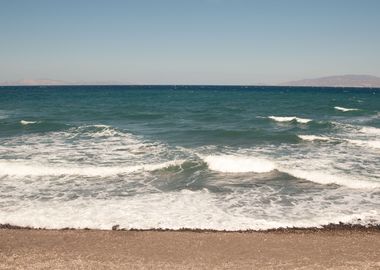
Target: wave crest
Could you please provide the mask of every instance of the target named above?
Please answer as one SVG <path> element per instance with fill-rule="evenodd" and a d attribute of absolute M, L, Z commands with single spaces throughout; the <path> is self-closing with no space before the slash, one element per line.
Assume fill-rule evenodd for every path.
<path fill-rule="evenodd" d="M 251 172 L 262 173 L 269 172 L 275 169 L 274 163 L 270 161 L 258 158 L 248 157 L 244 157 L 229 155 L 211 155 L 204 158 L 204 160 L 208 165 L 208 167 L 212 170 L 227 173 L 242 173 Z"/>
<path fill-rule="evenodd" d="M 20 123 L 22 125 L 28 125 L 37 123 L 37 121 L 33 121 L 21 120 Z"/>
<path fill-rule="evenodd" d="M 305 141 L 330 141 L 331 139 L 327 137 L 322 136 L 310 135 L 297 135 L 299 138 Z"/>
<path fill-rule="evenodd" d="M 311 119 L 301 118 L 294 116 L 269 116 L 268 118 L 273 120 L 277 122 L 290 122 L 295 121 L 299 123 L 304 124 L 308 123 L 312 121 Z"/>
<path fill-rule="evenodd" d="M 334 109 L 345 112 L 352 111 L 359 111 L 359 109 L 355 108 L 348 108 L 336 106 L 335 105 Z"/>

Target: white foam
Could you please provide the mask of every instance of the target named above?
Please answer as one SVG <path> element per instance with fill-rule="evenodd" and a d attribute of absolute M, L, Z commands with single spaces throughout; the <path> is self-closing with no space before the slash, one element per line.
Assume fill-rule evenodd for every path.
<path fill-rule="evenodd" d="M 102 167 L 98 166 L 84 167 L 69 167 L 56 165 L 54 166 L 51 165 L 45 166 L 37 164 L 30 164 L 23 162 L 18 162 L 4 161 L 0 162 L 0 175 L 23 176 L 46 176 L 75 175 L 94 177 L 95 176 L 107 176 L 121 174 L 130 173 L 138 171 L 152 171 L 168 167 L 182 164 L 184 160 L 176 160 L 155 164 L 149 164 L 130 166 L 122 166 Z"/>
<path fill-rule="evenodd" d="M 295 121 L 299 123 L 305 124 L 311 122 L 309 121 L 313 121 L 311 119 L 301 118 L 293 116 L 288 117 L 272 116 L 267 117 L 277 122 L 288 122 Z"/>
<path fill-rule="evenodd" d="M 335 105 L 334 109 L 345 112 L 352 111 L 357 111 L 360 109 L 354 108 L 347 108 L 336 106 Z"/>
<path fill-rule="evenodd" d="M 372 189 L 380 187 L 380 182 L 369 181 L 354 179 L 352 179 L 346 176 L 334 175 L 334 174 L 318 171 L 307 170 L 295 169 L 286 169 L 282 168 L 281 171 L 285 172 L 295 177 L 306 180 L 321 184 L 335 184 L 351 188 L 358 189 Z"/>
<path fill-rule="evenodd" d="M 297 136 L 303 140 L 308 141 L 330 141 L 331 139 L 327 137 L 312 135 L 299 135 Z"/>
<path fill-rule="evenodd" d="M 122 132 L 110 126 L 106 125 L 102 125 L 98 124 L 99 125 L 87 125 L 76 128 L 73 129 L 73 133 L 76 133 L 80 135 L 84 135 L 89 136 L 95 138 L 103 137 L 124 136 L 129 134 L 127 134 Z"/>
<path fill-rule="evenodd" d="M 186 190 L 175 192 L 155 193 L 103 200 L 90 198 L 80 198 L 69 201 L 61 201 L 57 200 L 49 201 L 19 201 L 17 206 L 9 208 L 0 208 L 0 223 L 51 229 L 72 228 L 85 228 L 110 230 L 114 224 L 126 229 L 179 229 L 183 228 L 200 229 L 231 230 L 261 230 L 285 227 L 318 227 L 332 223 L 361 223 L 366 224 L 380 222 L 380 213 L 369 203 L 360 203 L 363 199 L 374 203 L 370 196 L 365 193 L 348 196 L 340 196 L 339 191 L 335 190 L 321 194 L 286 195 L 282 196 L 271 190 L 258 188 L 253 190 L 248 190 L 243 193 L 219 194 L 211 193 L 205 190 L 195 191 Z M 292 207 L 284 206 L 281 202 L 285 199 L 293 200 L 297 197 Z M 337 197 L 338 203 L 331 203 L 331 196 Z M 270 198 L 271 204 L 265 203 Z"/>
<path fill-rule="evenodd" d="M 361 128 L 360 132 L 365 133 L 371 135 L 380 135 L 380 128 L 370 127 L 365 127 Z"/>
<path fill-rule="evenodd" d="M 30 121 L 22 120 L 21 119 L 20 124 L 24 125 L 28 125 L 37 123 L 37 121 Z"/>
<path fill-rule="evenodd" d="M 378 140 L 361 140 L 351 139 L 347 139 L 346 141 L 353 144 L 364 147 L 368 147 L 380 149 L 380 141 Z"/>
<path fill-rule="evenodd" d="M 225 155 L 211 155 L 203 158 L 208 165 L 211 170 L 228 173 L 240 173 L 251 172 L 262 173 L 271 171 L 275 169 L 275 166 L 273 162 L 259 158 L 243 156 Z"/>

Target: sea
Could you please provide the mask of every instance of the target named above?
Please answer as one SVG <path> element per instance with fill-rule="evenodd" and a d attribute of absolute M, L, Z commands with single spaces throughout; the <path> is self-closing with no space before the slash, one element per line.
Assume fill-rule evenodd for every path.
<path fill-rule="evenodd" d="M 229 231 L 321 227 L 331 224 L 354 224 L 366 226 L 380 225 L 380 89 L 247 86 L 35 86 L 11 87 L 0 87 L 0 224 L 38 228 L 58 229 L 65 228 L 113 229 L 197 229 Z"/>

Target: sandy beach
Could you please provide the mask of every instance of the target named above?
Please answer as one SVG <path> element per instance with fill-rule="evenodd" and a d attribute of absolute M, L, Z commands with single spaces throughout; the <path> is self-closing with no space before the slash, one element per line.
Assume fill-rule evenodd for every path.
<path fill-rule="evenodd" d="M 40 230 L 18 229 L 0 229 L 0 269 L 380 269 L 380 230 L 374 230 L 339 229 L 329 230 L 275 231 L 269 232 L 207 232 L 185 231 L 108 231 L 86 230 Z"/>

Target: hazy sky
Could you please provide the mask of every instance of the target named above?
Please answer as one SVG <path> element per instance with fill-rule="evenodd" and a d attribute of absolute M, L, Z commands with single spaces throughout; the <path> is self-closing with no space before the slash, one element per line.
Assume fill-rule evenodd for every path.
<path fill-rule="evenodd" d="M 0 0 L 0 81 L 42 78 L 73 81 L 115 81 L 154 84 L 242 84 L 273 83 L 304 78 L 345 74 L 367 74 L 380 76 L 380 0 L 184 0 L 42 0 Z"/>

